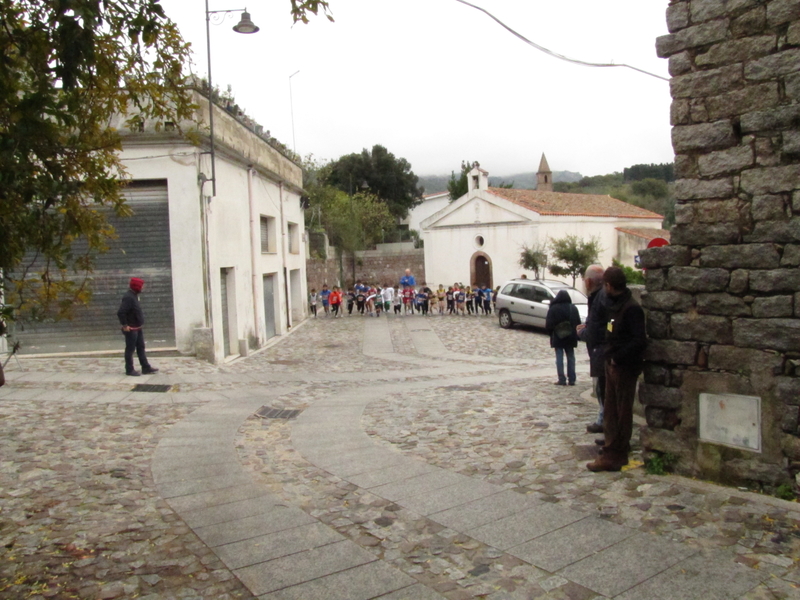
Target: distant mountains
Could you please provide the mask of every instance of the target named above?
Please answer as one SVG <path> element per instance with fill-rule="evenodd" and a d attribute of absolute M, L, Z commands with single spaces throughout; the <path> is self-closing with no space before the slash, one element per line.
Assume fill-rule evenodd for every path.
<path fill-rule="evenodd" d="M 509 184 L 513 182 L 514 189 L 536 189 L 537 183 L 537 176 L 536 172 L 525 172 L 502 177 L 489 176 L 489 185 L 495 187 L 501 184 Z M 450 180 L 450 175 L 419 176 L 419 185 L 424 187 L 426 195 L 441 192 L 447 191 L 447 186 Z M 568 171 L 553 171 L 553 181 L 571 183 L 580 181 L 583 177 L 580 173 Z"/>

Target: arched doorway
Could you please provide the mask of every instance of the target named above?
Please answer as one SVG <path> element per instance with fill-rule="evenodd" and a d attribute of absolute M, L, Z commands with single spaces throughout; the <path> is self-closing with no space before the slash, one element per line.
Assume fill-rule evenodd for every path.
<path fill-rule="evenodd" d="M 491 260 L 488 255 L 483 252 L 476 252 L 472 257 L 470 263 L 470 283 L 476 283 L 483 287 L 493 287 L 492 267 Z"/>

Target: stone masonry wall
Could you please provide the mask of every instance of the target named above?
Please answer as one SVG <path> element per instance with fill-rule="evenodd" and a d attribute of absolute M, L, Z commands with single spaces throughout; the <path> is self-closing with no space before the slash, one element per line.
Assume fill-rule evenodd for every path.
<path fill-rule="evenodd" d="M 408 251 L 400 252 L 365 251 L 356 253 L 356 278 L 367 283 L 382 285 L 386 283 L 397 284 L 407 268 L 412 270 L 418 284 L 425 284 L 424 252 L 421 248 Z M 323 283 L 327 283 L 331 287 L 339 282 L 339 258 L 334 256 L 327 259 L 308 259 L 307 266 L 308 289 L 321 289 Z M 350 286 L 354 283 L 352 279 L 353 268 L 350 256 L 345 256 L 343 263 L 344 281 L 342 286 Z"/>
<path fill-rule="evenodd" d="M 800 438 L 798 434 L 798 410 L 800 406 L 800 59 L 800 0 L 672 0 L 666 12 L 670 34 L 657 39 L 658 55 L 669 58 L 677 206 L 671 246 L 641 251 L 642 265 L 647 268 L 645 297 L 650 343 L 640 399 L 644 405 L 648 425 L 641 434 L 646 451 L 669 452 L 679 457 L 678 472 L 724 481 L 777 485 L 800 472 Z M 698 440 L 698 395 L 703 392 L 750 395 L 761 397 L 762 452 L 758 453 Z"/>

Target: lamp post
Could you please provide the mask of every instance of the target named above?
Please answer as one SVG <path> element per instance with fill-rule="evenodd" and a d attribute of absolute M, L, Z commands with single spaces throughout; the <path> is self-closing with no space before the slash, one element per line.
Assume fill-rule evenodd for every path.
<path fill-rule="evenodd" d="M 207 64 L 208 68 L 209 108 L 210 144 L 211 168 L 212 196 L 216 196 L 215 148 L 214 128 L 213 91 L 211 60 L 210 35 L 210 20 L 212 14 L 224 14 L 236 12 L 241 12 L 241 20 L 232 28 L 236 33 L 249 34 L 258 32 L 259 28 L 251 21 L 250 16 L 246 9 L 234 9 L 210 11 L 208 7 L 208 0 L 205 0 L 206 31 L 207 37 Z"/>
<path fill-rule="evenodd" d="M 296 146 L 295 131 L 293 111 L 293 106 L 292 83 L 292 78 L 300 72 L 300 70 L 298 70 L 289 76 L 290 100 L 290 108 L 292 128 L 293 140 L 293 151 L 296 155 Z"/>

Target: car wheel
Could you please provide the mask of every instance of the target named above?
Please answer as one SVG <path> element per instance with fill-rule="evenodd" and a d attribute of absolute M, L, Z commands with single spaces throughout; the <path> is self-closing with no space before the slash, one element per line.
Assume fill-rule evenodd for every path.
<path fill-rule="evenodd" d="M 508 310 L 502 309 L 499 313 L 499 324 L 502 328 L 506 329 L 510 329 L 514 324 L 510 314 Z"/>

